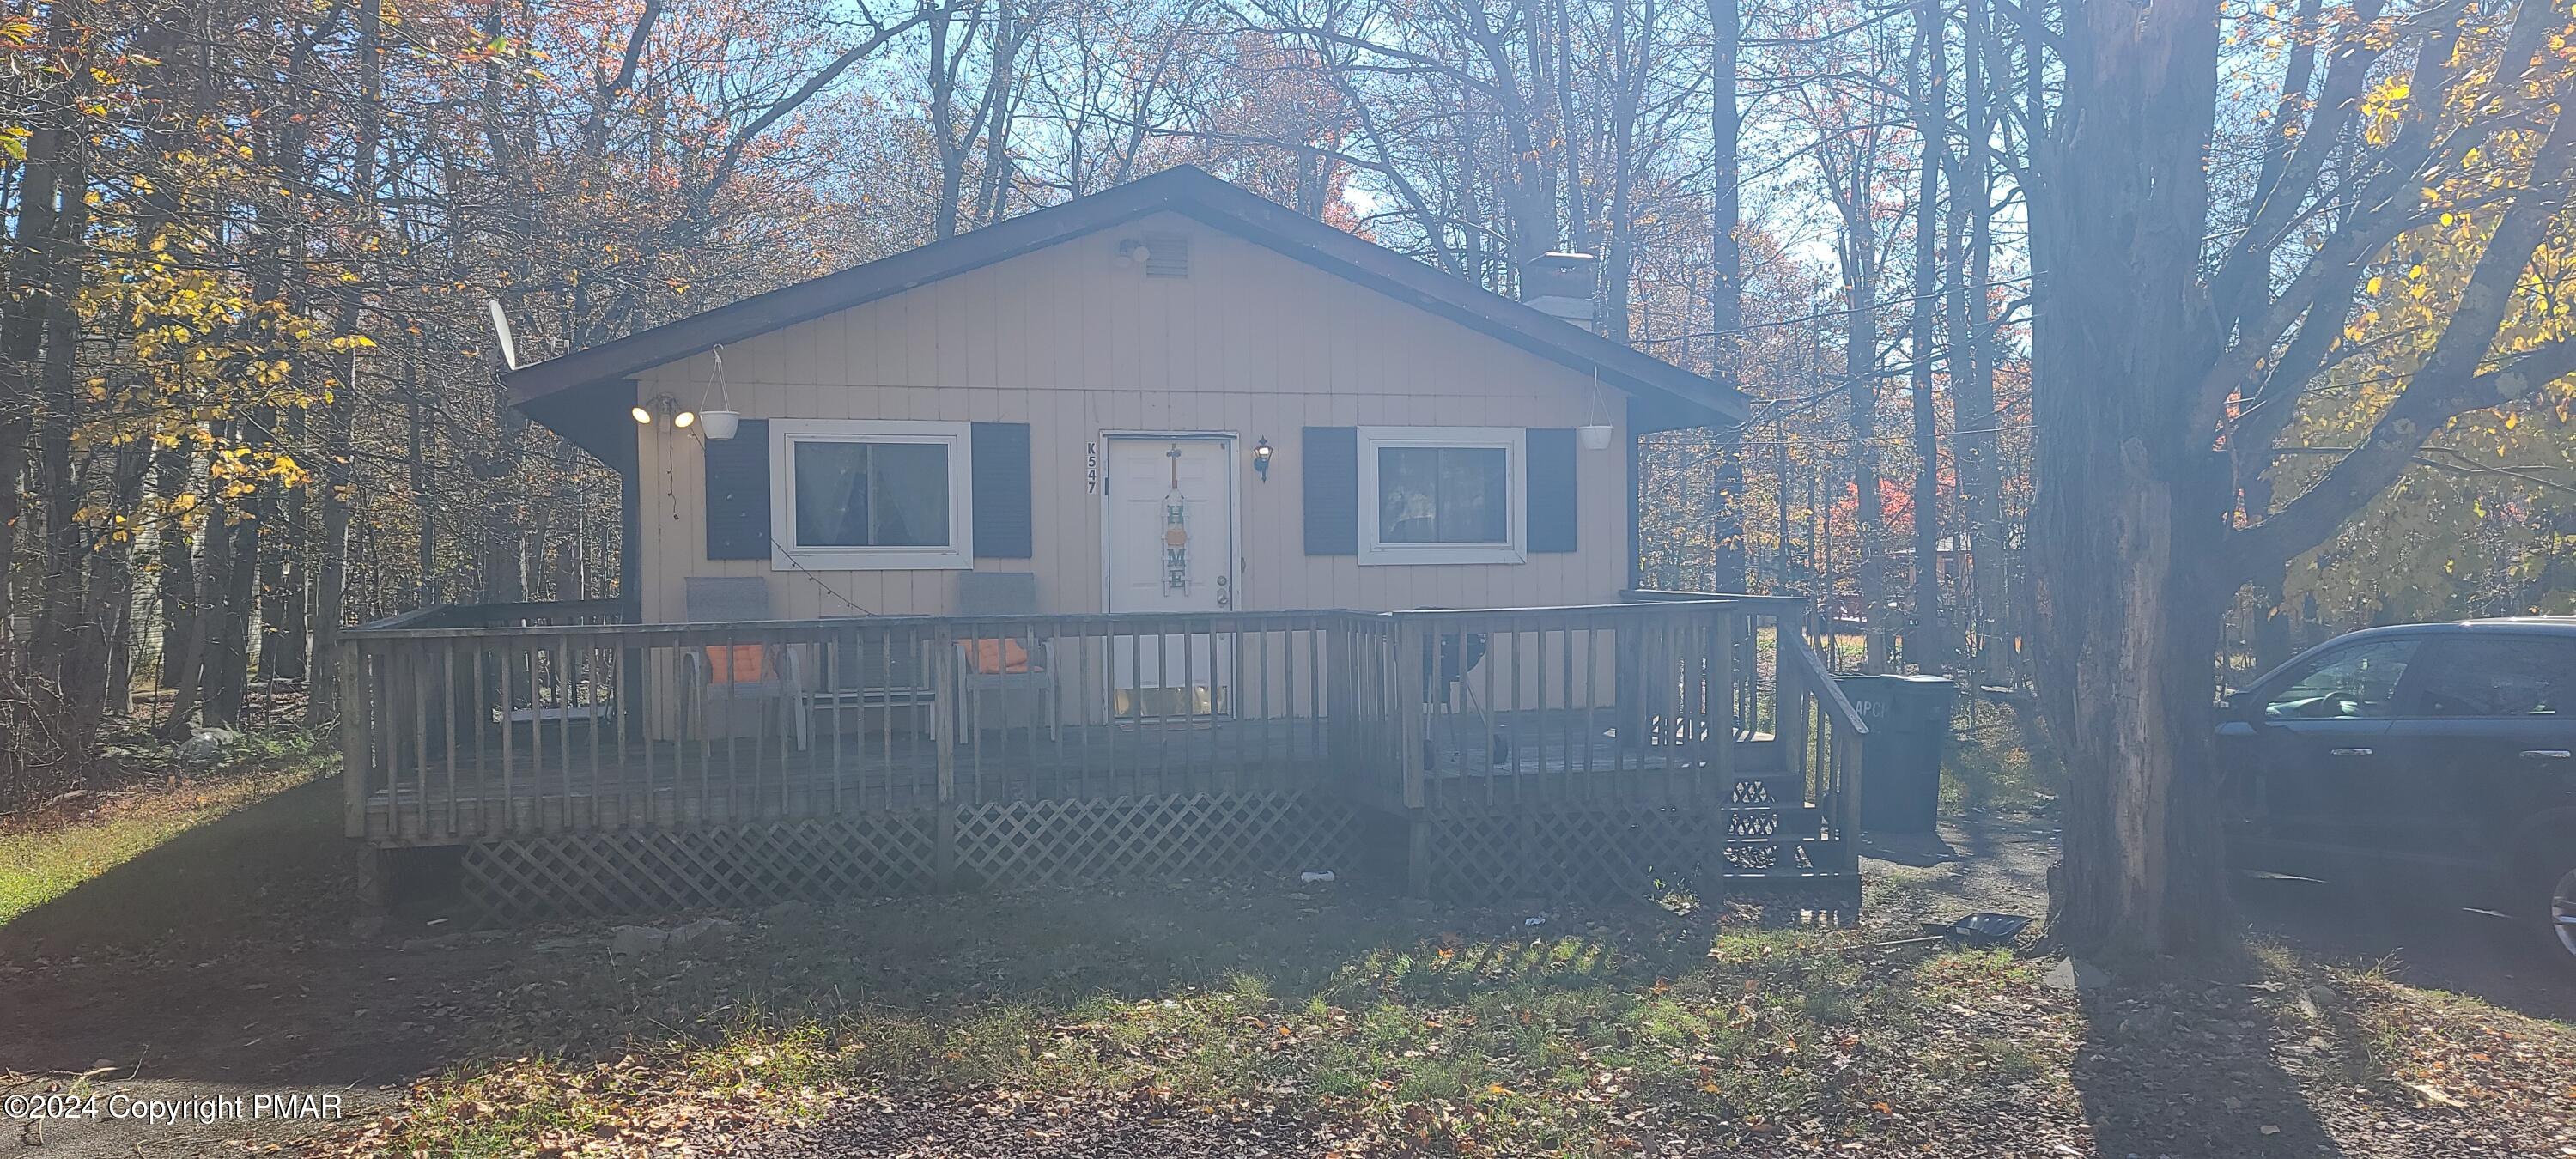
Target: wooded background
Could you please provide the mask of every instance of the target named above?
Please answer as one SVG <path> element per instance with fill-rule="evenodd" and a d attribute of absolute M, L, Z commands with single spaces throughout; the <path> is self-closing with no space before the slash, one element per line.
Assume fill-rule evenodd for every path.
<path fill-rule="evenodd" d="M 2531 361 L 2523 388 L 2424 409 L 2398 448 L 2386 428 L 2464 305 L 2503 295 L 2472 360 L 2563 347 L 2570 310 L 2562 130 L 2571 12 L 2556 2 L 2161 2 L 2138 34 L 2132 5 L 2080 0 L 1668 4 L 1623 0 L 55 0 L 0 15 L 0 264 L 0 736 L 0 803 L 72 778 L 111 720 L 239 722 L 261 688 L 327 687 L 336 627 L 431 603 L 612 596 L 618 567 L 616 478 L 506 407 L 485 302 L 499 301 L 529 362 L 1188 162 L 1505 295 L 1526 258 L 1557 248 L 1599 253 L 1602 331 L 1752 394 L 1757 417 L 1722 437 L 1660 436 L 1648 449 L 1644 575 L 1654 587 L 1801 592 L 1903 644 L 1901 663 L 2002 683 L 2028 675 L 2049 574 L 2029 550 L 2034 484 L 2034 321 L 2103 350 L 2124 289 L 2179 350 L 2224 333 L 2218 409 L 2170 430 L 2082 444 L 2093 459 L 2139 439 L 2204 466 L 2225 523 L 2248 528 L 2394 448 L 2400 466 L 2341 513 L 2307 512 L 2224 578 L 2222 662 L 2241 670 L 2325 625 L 2570 608 L 2576 460 L 2564 366 Z M 2176 169 L 2126 174 L 2134 206 L 2104 194 L 2106 165 L 2169 137 Z M 2061 388 L 2111 410 L 2146 405 L 2082 371 Z M 2095 219 L 2138 227 L 2154 246 L 2086 236 Z M 2154 34 L 2160 63 L 2109 69 Z M 2159 249 L 2181 262 L 2164 282 L 2140 263 Z M 2033 245 L 2056 219 L 2066 246 Z"/>

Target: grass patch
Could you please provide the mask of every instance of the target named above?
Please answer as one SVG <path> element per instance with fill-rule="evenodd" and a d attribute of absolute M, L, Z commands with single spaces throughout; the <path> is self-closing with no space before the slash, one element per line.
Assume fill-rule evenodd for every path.
<path fill-rule="evenodd" d="M 75 815 L 53 814 L 28 817 L 0 828 L 0 926 L 56 898 L 184 832 L 314 778 L 320 766 L 315 747 L 307 733 L 246 737 L 241 763 L 223 771 L 183 779 L 173 774 L 156 783 L 132 786 L 95 799 L 98 807 Z"/>
<path fill-rule="evenodd" d="M 1988 701 L 1976 703 L 1973 722 L 1967 697 L 1960 697 L 1953 712 L 1953 741 L 1943 763 L 1940 808 L 1946 814 L 2036 811 L 2051 806 L 2063 790 L 2065 770 L 2040 733 L 2035 705 Z"/>
<path fill-rule="evenodd" d="M 2047 1002 L 2032 972 L 2002 955 L 1942 955 L 1875 963 L 1843 952 L 1852 934 L 1734 931 L 1658 916 L 1567 923 L 1564 932 L 1533 933 L 1488 917 L 1463 923 L 1405 916 L 1381 899 L 1351 897 L 1304 916 L 1274 897 L 1210 896 L 1183 890 L 900 901 L 831 912 L 809 927 L 763 929 L 714 963 L 555 963 L 555 977 L 534 979 L 511 1017 L 490 1022 L 507 1041 L 552 1043 L 547 1059 L 620 1055 L 618 1065 L 531 1060 L 435 1080 L 412 1097 L 413 1113 L 368 1142 L 382 1151 L 481 1154 L 542 1150 L 684 1105 L 740 1110 L 802 1108 L 834 1092 L 924 1088 L 983 1103 L 1139 1097 L 1215 1111 L 1277 1107 L 1379 1146 L 1440 1152 L 1595 1153 L 1633 1148 L 1642 1130 L 1709 1140 L 1875 1140 L 1891 1104 L 1937 1093 L 1891 1071 L 1916 1071 L 1903 1040 L 2000 991 Z M 2038 1047 L 1999 1040 L 1960 1073 L 2021 1075 L 2052 1064 Z M 616 1042 L 617 1029 L 661 1027 L 659 1036 Z M 568 1020 L 577 1011 L 606 1013 L 590 1032 Z M 1977 1034 L 1998 1035 L 1981 1009 Z"/>

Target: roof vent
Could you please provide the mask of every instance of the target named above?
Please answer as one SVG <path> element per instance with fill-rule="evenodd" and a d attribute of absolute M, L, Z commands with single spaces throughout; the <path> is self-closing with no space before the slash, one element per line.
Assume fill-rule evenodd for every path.
<path fill-rule="evenodd" d="M 1187 234 L 1149 234 L 1142 239 L 1148 251 L 1145 269 L 1147 278 L 1187 278 L 1190 273 L 1190 240 Z"/>

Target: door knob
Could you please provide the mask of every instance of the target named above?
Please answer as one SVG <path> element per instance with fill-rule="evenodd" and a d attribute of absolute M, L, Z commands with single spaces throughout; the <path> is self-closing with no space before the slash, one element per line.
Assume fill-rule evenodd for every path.
<path fill-rule="evenodd" d="M 2330 755 L 2342 757 L 2356 757 L 2373 755 L 2374 749 L 2367 747 L 2339 747 L 2330 750 Z"/>

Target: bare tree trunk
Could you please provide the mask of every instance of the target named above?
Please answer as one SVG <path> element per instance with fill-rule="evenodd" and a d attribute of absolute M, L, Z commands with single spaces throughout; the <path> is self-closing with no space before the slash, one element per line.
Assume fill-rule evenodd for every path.
<path fill-rule="evenodd" d="M 1987 63 L 1992 49 L 1987 0 L 1964 0 L 1963 148 L 1958 177 L 1953 184 L 1953 238 L 1963 220 L 1968 232 L 1963 246 L 1954 246 L 1950 300 L 1950 373 L 1957 468 L 1965 519 L 1961 557 L 1970 569 L 1970 614 L 1977 621 L 1979 667 L 1989 672 L 2008 666 L 2009 650 L 2000 647 L 2006 636 L 1992 620 L 2006 599 L 2008 544 L 2000 513 L 1999 416 L 1994 401 L 1990 290 L 1992 242 L 1992 118 L 1989 112 Z"/>
<path fill-rule="evenodd" d="M 344 379 L 322 411 L 323 475 L 319 576 L 315 588 L 313 651 L 306 709 L 307 723 L 319 725 L 332 717 L 337 704 L 338 643 L 347 616 L 346 599 L 351 517 L 350 489 L 355 485 L 353 427 L 359 383 L 357 348 L 348 349 Z M 350 185 L 358 238 L 375 238 L 379 226 L 375 207 L 377 154 L 381 143 L 382 72 L 379 49 L 380 13 L 374 4 L 360 3 L 352 7 L 358 35 L 359 96 Z M 336 332 L 344 340 L 361 332 L 365 295 L 353 288 L 343 291 Z"/>
<path fill-rule="evenodd" d="M 162 637 L 158 685 L 169 690 L 181 687 L 182 675 L 199 661 L 194 649 L 198 643 L 194 535 L 175 507 L 177 499 L 189 493 L 193 464 L 193 451 L 175 448 L 159 451 L 155 457 L 155 493 L 162 519 L 157 531 L 159 563 L 157 581 Z"/>
<path fill-rule="evenodd" d="M 990 75 L 987 86 L 984 171 L 982 175 L 982 195 L 978 200 L 980 225 L 991 225 L 1002 218 L 1010 188 L 1011 165 L 1008 145 L 1013 118 L 1015 63 L 1028 31 L 1015 21 L 1011 0 L 997 0 Z"/>
<path fill-rule="evenodd" d="M 161 727 L 165 735 L 185 736 L 192 720 L 202 712 L 209 693 L 224 681 L 221 661 L 216 650 L 221 631 L 222 602 L 239 536 L 228 522 L 234 506 L 210 484 L 206 512 L 205 548 L 201 565 L 193 568 L 194 583 L 187 600 L 190 609 L 185 632 L 176 645 L 165 644 L 165 651 L 179 656 L 171 714 Z M 233 420 L 218 420 L 210 425 L 214 444 L 222 446 L 239 424 Z"/>
<path fill-rule="evenodd" d="M 1868 625 L 1868 661 L 1871 671 L 1886 671 L 1890 661 L 1886 651 L 1886 608 L 1889 596 L 1877 424 L 1878 378 L 1878 329 L 1874 245 L 1865 216 L 1847 225 L 1845 269 L 1850 286 L 1847 293 L 1844 340 L 1845 388 L 1850 409 L 1852 474 L 1855 487 L 1858 587 Z"/>
<path fill-rule="evenodd" d="M 0 628 L 0 640 L 11 636 L 17 608 L 12 583 L 18 533 L 26 521 L 23 480 L 30 465 L 26 453 L 43 389 L 48 320 L 63 304 L 44 290 L 61 282 L 58 266 L 78 260 L 60 246 L 58 208 L 80 202 L 79 152 L 84 147 L 75 122 L 74 99 L 64 94 L 30 120 L 15 214 L 10 284 L 33 292 L 14 292 L 0 298 L 0 549 Z M 74 50 L 82 4 L 62 3 L 49 7 L 45 36 L 48 50 L 70 55 Z M 43 655 L 40 646 L 21 650 L 18 656 Z"/>
<path fill-rule="evenodd" d="M 89 534 L 80 517 L 87 497 L 73 461 L 72 442 L 84 402 L 78 389 L 81 324 L 75 305 L 83 279 L 83 261 L 89 217 L 89 160 L 84 117 L 69 110 L 53 179 L 59 202 L 52 217 L 44 282 L 39 283 L 42 304 L 40 394 L 34 486 L 43 499 L 43 600 L 29 658 L 57 674 L 75 721 L 93 716 L 103 689 L 74 685 L 70 663 L 75 651 L 74 636 L 84 630 L 84 556 Z M 72 84 L 68 99 L 75 107 L 84 101 L 87 83 Z"/>
<path fill-rule="evenodd" d="M 403 394 L 405 398 L 407 463 L 412 495 L 419 514 L 415 565 L 418 587 L 413 596 L 417 605 L 426 606 L 440 602 L 436 546 L 438 497 L 430 482 L 426 453 L 426 432 L 418 370 L 418 349 L 407 349 L 403 364 Z"/>
<path fill-rule="evenodd" d="M 1712 116 L 1712 238 L 1710 301 L 1712 328 L 1711 373 L 1718 381 L 1741 391 L 1745 381 L 1740 361 L 1743 322 L 1739 151 L 1741 122 L 1738 95 L 1741 28 L 1740 0 L 1710 0 Z M 1717 432 L 1712 473 L 1713 539 L 1713 586 L 1719 591 L 1750 591 L 1742 498 L 1744 486 L 1743 427 L 1728 427 Z M 1786 478 L 1781 480 L 1785 527 Z M 1785 558 L 1786 534 L 1780 546 Z"/>
<path fill-rule="evenodd" d="M 289 488 L 277 500 L 279 518 L 264 530 L 260 578 L 261 632 L 259 671 L 264 679 L 297 679 L 304 675 L 305 638 L 307 506 L 302 488 Z M 305 445 L 309 425 L 301 407 L 283 414 L 282 444 L 299 452 Z M 299 384 L 312 379 L 299 352 L 292 375 Z"/>
<path fill-rule="evenodd" d="M 1625 345 L 1635 336 L 1631 295 L 1634 257 L 1633 250 L 1634 139 L 1642 87 L 1651 64 L 1648 53 L 1654 37 L 1651 26 L 1638 29 L 1631 41 L 1628 0 L 1611 0 L 1611 42 L 1618 60 L 1611 71 L 1614 86 L 1609 114 L 1611 142 L 1610 187 L 1605 263 L 1605 316 L 1598 331 Z"/>
<path fill-rule="evenodd" d="M 133 603 L 131 572 L 132 545 L 110 533 L 102 533 L 86 554 L 85 599 L 63 661 L 67 708 L 66 729 L 74 752 L 88 752 L 96 739 L 110 698 L 116 625 Z M 143 447 L 135 446 L 120 449 L 113 461 L 106 497 L 112 511 L 132 510 L 140 501 L 149 455 Z"/>
<path fill-rule="evenodd" d="M 229 516 L 237 509 L 241 518 L 224 521 L 212 534 L 221 543 L 221 554 L 210 553 L 207 567 L 209 621 L 200 691 L 203 718 L 211 725 L 233 726 L 243 722 L 249 672 L 250 621 L 254 603 L 258 533 L 270 505 L 264 497 L 254 496 L 236 509 L 230 503 L 218 510 Z"/>
<path fill-rule="evenodd" d="M 950 7 L 944 3 L 932 11 L 927 22 L 930 99 L 929 118 L 939 163 L 939 182 L 932 224 L 933 241 L 952 237 L 959 228 L 958 202 L 962 194 L 966 151 L 955 139 L 952 126 L 958 68 L 964 52 L 962 47 L 952 56 L 949 41 L 954 25 Z"/>
<path fill-rule="evenodd" d="M 1911 95 L 1920 150 L 1913 259 L 1910 377 L 1914 445 L 1918 461 L 1911 499 L 1914 573 L 1912 579 L 1912 624 L 1907 636 L 1907 658 L 1927 673 L 1939 671 L 1951 657 L 1949 625 L 1941 607 L 1939 490 L 1940 460 L 1934 380 L 1935 317 L 1940 308 L 1937 286 L 1941 157 L 1946 153 L 1946 49 L 1943 36 L 1943 15 L 1938 0 L 1923 0 L 1918 7 Z"/>

